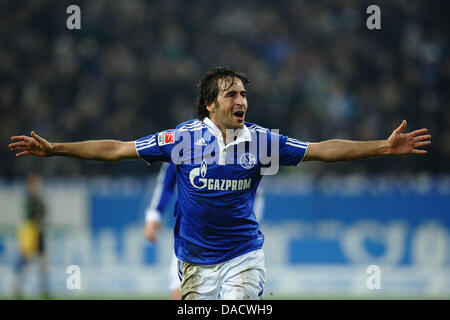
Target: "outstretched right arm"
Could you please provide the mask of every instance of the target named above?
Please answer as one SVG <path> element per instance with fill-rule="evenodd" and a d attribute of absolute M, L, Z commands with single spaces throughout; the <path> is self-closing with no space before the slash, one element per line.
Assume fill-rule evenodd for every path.
<path fill-rule="evenodd" d="M 39 136 L 32 130 L 31 136 L 14 136 L 10 139 L 16 141 L 8 145 L 11 151 L 21 151 L 15 155 L 18 157 L 32 155 L 45 157 L 52 156 L 61 156 L 74 157 L 82 159 L 108 161 L 114 161 L 126 159 L 139 159 L 135 146 L 135 141 L 126 142 L 115 140 L 97 140 L 68 143 L 52 143 Z"/>

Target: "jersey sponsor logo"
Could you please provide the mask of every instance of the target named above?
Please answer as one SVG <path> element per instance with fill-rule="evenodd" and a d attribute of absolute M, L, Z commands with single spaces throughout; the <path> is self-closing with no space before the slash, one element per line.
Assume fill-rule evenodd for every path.
<path fill-rule="evenodd" d="M 250 169 L 254 167 L 256 163 L 256 159 L 254 155 L 250 153 L 244 153 L 240 158 L 240 163 L 242 167 L 246 169 Z"/>
<path fill-rule="evenodd" d="M 161 146 L 174 143 L 174 136 L 175 132 L 162 132 L 158 134 L 158 145 Z"/>
<path fill-rule="evenodd" d="M 223 179 L 205 178 L 207 171 L 207 165 L 206 160 L 203 160 L 201 166 L 197 168 L 192 169 L 189 175 L 190 181 L 193 186 L 198 189 L 205 189 L 213 191 L 238 191 L 250 189 L 251 185 L 251 178 L 247 179 L 234 180 L 230 179 Z M 196 178 L 198 178 L 198 182 L 194 182 Z"/>
<path fill-rule="evenodd" d="M 189 176 L 191 184 L 196 188 L 198 189 L 202 189 L 206 187 L 207 183 L 207 179 L 204 178 L 206 174 L 207 170 L 207 165 L 206 160 L 203 160 L 201 166 L 198 168 L 196 168 L 192 169 Z M 203 178 L 199 178 L 199 182 L 203 183 L 199 186 L 195 183 L 194 184 L 194 179 L 200 176 Z"/>

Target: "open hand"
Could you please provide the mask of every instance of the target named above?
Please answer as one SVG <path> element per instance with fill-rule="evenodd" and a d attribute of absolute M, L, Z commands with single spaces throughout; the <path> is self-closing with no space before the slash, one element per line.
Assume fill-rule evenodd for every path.
<path fill-rule="evenodd" d="M 30 155 L 40 156 L 44 157 L 47 156 L 51 156 L 53 148 L 52 144 L 43 138 L 39 136 L 32 130 L 31 136 L 15 136 L 11 137 L 11 140 L 17 141 L 8 145 L 11 151 L 22 151 L 18 153 L 17 152 L 16 157 L 20 157 Z"/>
<path fill-rule="evenodd" d="M 406 120 L 403 120 L 400 126 L 392 132 L 391 136 L 387 140 L 389 147 L 389 154 L 395 155 L 410 154 L 427 154 L 427 151 L 419 148 L 427 146 L 431 144 L 431 135 L 426 134 L 429 130 L 425 128 L 416 130 L 412 132 L 403 134 L 402 132 L 406 126 Z"/>

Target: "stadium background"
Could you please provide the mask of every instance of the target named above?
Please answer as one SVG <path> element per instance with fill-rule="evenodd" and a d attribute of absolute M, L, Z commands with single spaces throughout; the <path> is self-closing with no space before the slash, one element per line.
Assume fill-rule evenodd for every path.
<path fill-rule="evenodd" d="M 132 140 L 175 125 L 193 117 L 196 83 L 202 72 L 218 65 L 232 66 L 246 72 L 250 79 L 248 120 L 305 141 L 317 141 L 333 138 L 370 140 L 386 138 L 404 119 L 408 120 L 407 129 L 429 128 L 433 137 L 428 156 L 373 159 L 339 164 L 304 163 L 298 168 L 283 168 L 278 176 L 262 179 L 267 198 L 264 223 L 267 275 L 266 298 L 344 297 L 450 297 L 450 96 L 450 74 L 448 2 L 444 1 L 258 1 L 97 1 L 1 1 L 0 6 L 0 143 L 5 147 L 0 150 L 0 297 L 11 297 L 12 267 L 17 254 L 15 231 L 23 217 L 24 178 L 31 171 L 39 172 L 45 180 L 43 195 L 49 210 L 48 246 L 51 292 L 56 297 L 168 297 L 167 272 L 171 251 L 170 212 L 165 214 L 165 231 L 161 243 L 146 243 L 143 234 L 144 211 L 151 195 L 159 165 L 150 167 L 143 162 L 100 163 L 64 158 L 16 158 L 7 148 L 10 136 L 27 133 L 32 129 L 51 141 L 73 141 L 108 138 Z M 66 267 L 73 264 L 80 265 L 82 273 L 82 291 L 66 289 Z M 368 31 L 366 8 L 373 3 L 381 7 L 381 30 Z M 68 31 L 66 9 L 72 3 L 81 7 L 81 30 Z M 382 272 L 381 290 L 368 290 L 366 267 L 379 264 Z M 32 264 L 27 277 L 27 297 L 36 297 L 37 272 Z"/>

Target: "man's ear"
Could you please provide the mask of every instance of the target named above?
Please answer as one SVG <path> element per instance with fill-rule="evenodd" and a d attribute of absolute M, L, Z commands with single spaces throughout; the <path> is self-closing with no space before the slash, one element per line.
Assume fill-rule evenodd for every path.
<path fill-rule="evenodd" d="M 211 102 L 208 104 L 206 104 L 206 108 L 209 113 L 212 113 L 214 111 L 215 107 L 215 102 L 213 102 L 215 101 Z"/>

